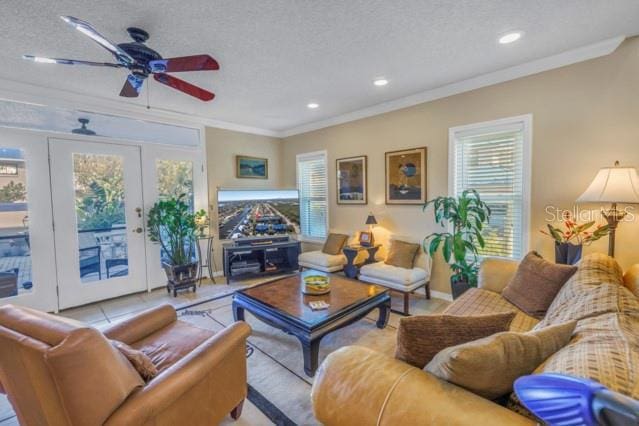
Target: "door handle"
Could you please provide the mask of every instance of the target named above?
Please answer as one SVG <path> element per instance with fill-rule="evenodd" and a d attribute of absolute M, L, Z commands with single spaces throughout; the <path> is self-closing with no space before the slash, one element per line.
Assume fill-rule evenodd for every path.
<path fill-rule="evenodd" d="M 140 219 L 142 216 L 142 208 L 138 207 L 135 210 L 135 211 Z"/>
<path fill-rule="evenodd" d="M 143 228 L 139 227 L 136 228 L 132 230 L 134 231 L 131 232 L 136 233 L 141 233 L 143 232 Z"/>

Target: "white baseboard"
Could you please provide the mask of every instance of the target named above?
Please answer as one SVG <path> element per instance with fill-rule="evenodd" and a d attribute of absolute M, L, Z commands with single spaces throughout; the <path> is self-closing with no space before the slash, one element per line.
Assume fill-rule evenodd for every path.
<path fill-rule="evenodd" d="M 431 296 L 437 298 L 452 302 L 453 301 L 452 296 L 450 293 L 447 293 L 434 290 L 431 290 Z"/>

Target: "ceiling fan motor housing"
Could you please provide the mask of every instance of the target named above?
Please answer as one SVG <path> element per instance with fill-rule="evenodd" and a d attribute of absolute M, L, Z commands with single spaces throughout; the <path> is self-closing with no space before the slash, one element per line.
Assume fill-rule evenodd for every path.
<path fill-rule="evenodd" d="M 123 43 L 117 45 L 128 54 L 135 59 L 136 63 L 129 67 L 133 74 L 142 78 L 146 78 L 151 71 L 148 66 L 149 61 L 162 59 L 162 57 L 159 53 L 145 45 L 144 43 L 149 37 L 149 33 L 139 28 L 131 27 L 126 30 L 135 42 Z"/>

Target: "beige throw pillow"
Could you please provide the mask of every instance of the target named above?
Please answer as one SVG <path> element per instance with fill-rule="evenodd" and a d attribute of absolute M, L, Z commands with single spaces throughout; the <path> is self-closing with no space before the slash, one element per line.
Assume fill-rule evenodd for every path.
<path fill-rule="evenodd" d="M 390 265 L 407 269 L 413 269 L 415 258 L 420 248 L 420 244 L 411 243 L 398 240 L 392 240 L 390 248 L 385 263 Z"/>
<path fill-rule="evenodd" d="M 425 370 L 446 381 L 463 387 L 485 398 L 495 399 L 511 392 L 514 381 L 520 377 L 531 373 L 550 356 L 562 348 L 569 342 L 576 325 L 575 321 L 570 322 L 525 333 L 503 332 L 477 340 L 442 350 L 426 365 Z"/>
<path fill-rule="evenodd" d="M 328 236 L 322 249 L 323 253 L 331 255 L 337 255 L 341 253 L 343 248 L 348 240 L 348 235 L 331 233 Z"/>
<path fill-rule="evenodd" d="M 515 315 L 514 311 L 496 314 L 472 316 L 436 315 L 427 315 L 401 318 L 398 329 L 397 342 L 395 357 L 400 360 L 422 369 L 437 353 L 446 348 L 508 330 L 511 322 Z"/>
<path fill-rule="evenodd" d="M 158 374 L 158 370 L 148 355 L 141 351 L 133 348 L 122 342 L 115 340 L 110 340 L 111 344 L 123 355 L 124 355 L 131 364 L 145 381 L 148 382 Z"/>
<path fill-rule="evenodd" d="M 545 260 L 536 252 L 529 252 L 521 262 L 514 277 L 502 292 L 502 296 L 511 303 L 526 313 L 538 319 L 543 318 L 554 299 L 564 284 L 577 270 L 576 266 L 555 264 Z"/>

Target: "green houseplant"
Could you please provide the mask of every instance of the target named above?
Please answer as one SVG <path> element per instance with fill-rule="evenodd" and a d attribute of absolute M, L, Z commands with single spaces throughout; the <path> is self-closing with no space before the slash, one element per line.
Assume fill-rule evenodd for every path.
<path fill-rule="evenodd" d="M 432 257 L 440 247 L 444 258 L 452 270 L 451 283 L 453 298 L 457 297 L 470 287 L 476 286 L 477 282 L 478 262 L 478 249 L 484 247 L 485 243 L 482 234 L 483 225 L 488 222 L 491 212 L 487 204 L 481 200 L 477 191 L 471 189 L 464 191 L 458 198 L 452 197 L 438 197 L 427 202 L 423 208 L 424 212 L 432 204 L 434 211 L 435 221 L 442 226 L 449 226 L 449 232 L 433 233 L 424 238 L 423 249 Z"/>
<path fill-rule="evenodd" d="M 157 201 L 148 213 L 147 227 L 150 240 L 160 244 L 162 251 L 162 265 L 168 278 L 167 289 L 170 293 L 171 289 L 175 296 L 179 289 L 192 287 L 195 292 L 198 269 L 198 262 L 195 256 L 195 244 L 197 244 L 197 236 L 198 226 L 196 222 L 196 214 L 192 213 L 189 204 L 185 201 L 186 193 L 178 196 Z"/>

